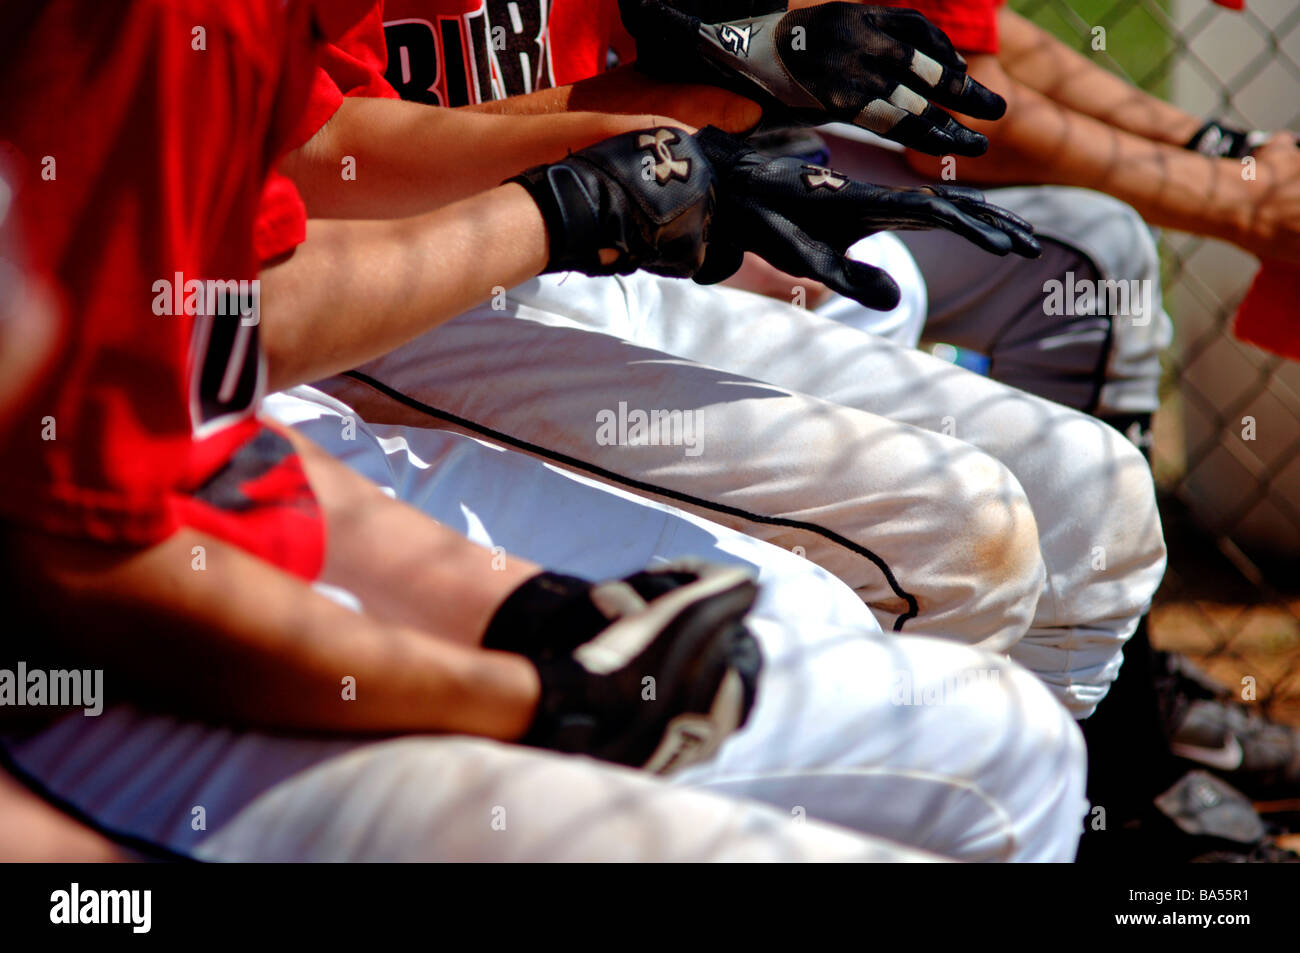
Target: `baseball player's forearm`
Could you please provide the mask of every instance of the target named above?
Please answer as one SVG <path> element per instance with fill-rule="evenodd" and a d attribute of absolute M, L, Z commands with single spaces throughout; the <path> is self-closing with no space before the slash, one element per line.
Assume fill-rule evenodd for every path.
<path fill-rule="evenodd" d="M 535 672 L 523 659 L 464 646 L 408 626 L 386 624 L 338 605 L 299 580 L 224 542 L 185 528 L 161 543 L 136 551 L 22 532 L 16 542 L 23 561 L 10 569 L 23 582 L 20 609 L 41 622 L 41 638 L 63 659 L 77 659 L 80 665 L 104 669 L 107 702 L 146 701 L 203 717 L 265 729 L 354 732 L 453 731 L 510 740 L 525 732 L 539 694 Z M 424 598 L 454 603 L 462 594 L 450 586 L 449 591 L 421 593 Z M 204 546 L 205 568 L 193 569 L 194 546 Z"/>
<path fill-rule="evenodd" d="M 463 644 L 477 647 L 505 596 L 541 570 L 539 566 L 521 557 L 487 549 L 431 519 L 408 504 L 390 498 L 372 483 L 296 430 L 265 421 L 289 440 L 298 454 L 326 522 L 328 546 L 321 581 L 347 590 L 361 601 L 368 616 L 384 624 L 412 627 Z"/>
<path fill-rule="evenodd" d="M 310 221 L 307 240 L 286 260 L 262 271 L 262 340 L 268 358 L 270 389 L 277 390 L 342 372 L 381 355 L 492 296 L 495 288 L 509 288 L 540 273 L 547 266 L 548 238 L 538 206 L 522 188 L 511 183 L 424 215 L 383 221 Z"/>
<path fill-rule="evenodd" d="M 1008 99 L 1006 118 L 996 122 L 976 122 L 971 125 L 989 137 L 990 149 L 984 157 L 957 159 L 956 173 L 959 180 L 992 183 L 1073 185 L 1105 192 L 1130 204 L 1151 224 L 1221 237 L 1249 248 L 1258 242 L 1251 207 L 1262 193 L 1243 178 L 1240 162 L 1210 159 L 1197 153 L 1145 139 L 1068 108 L 1005 75 L 993 57 L 971 57 L 971 72 Z M 909 151 L 909 161 L 920 170 L 939 178 L 943 161 Z"/>
<path fill-rule="evenodd" d="M 656 124 L 654 117 L 575 112 L 548 116 L 494 116 L 391 99 L 350 97 L 308 143 L 285 158 L 280 168 L 294 180 L 313 218 L 391 218 L 421 214 L 493 187 L 529 166 L 550 162 L 615 134 Z"/>
<path fill-rule="evenodd" d="M 1004 7 L 999 12 L 1000 48 L 996 59 L 1009 77 L 1068 108 L 1144 138 L 1180 147 L 1189 141 L 1201 125 L 1201 120 L 1169 103 L 1148 94 L 1107 70 L 1008 8 Z"/>
<path fill-rule="evenodd" d="M 636 71 L 630 64 L 570 85 L 463 107 L 456 111 L 479 112 L 518 116 L 561 113 L 576 110 L 610 114 L 671 117 L 682 123 L 698 127 L 713 125 L 730 132 L 742 132 L 753 128 L 761 118 L 761 108 L 749 99 L 715 86 L 665 82 Z M 664 123 L 664 118 L 657 118 L 649 123 L 641 122 L 631 128 Z"/>

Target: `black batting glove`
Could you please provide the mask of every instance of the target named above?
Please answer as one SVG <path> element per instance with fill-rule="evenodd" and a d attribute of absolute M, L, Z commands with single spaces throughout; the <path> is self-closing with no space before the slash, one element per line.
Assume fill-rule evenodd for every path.
<path fill-rule="evenodd" d="M 1032 259 L 1042 253 L 1030 224 L 1012 213 L 985 201 L 980 191 L 963 187 L 890 188 L 861 183 L 821 166 L 810 165 L 797 158 L 765 158 L 743 142 L 713 127 L 707 127 L 693 137 L 713 167 L 718 180 L 718 205 L 710 228 L 707 260 L 694 279 L 702 284 L 725 279 L 737 270 L 745 251 L 752 251 L 776 267 L 798 277 L 811 278 L 871 308 L 886 310 L 897 306 L 900 289 L 884 270 L 846 258 L 848 248 L 865 236 L 884 230 L 946 229 L 997 255 L 1013 253 Z"/>
<path fill-rule="evenodd" d="M 485 635 L 483 647 L 526 655 L 538 670 L 542 691 L 537 713 L 523 743 L 643 768 L 658 773 L 670 773 L 712 756 L 724 739 L 745 723 L 753 704 L 762 661 L 760 650 L 742 621 L 756 599 L 757 587 L 745 570 L 683 561 L 597 585 L 567 576 L 544 572 L 524 583 L 498 610 Z"/>
<path fill-rule="evenodd" d="M 550 249 L 546 272 L 578 271 L 588 275 L 628 274 L 638 269 L 675 277 L 691 277 L 704 260 L 706 227 L 714 205 L 714 179 L 711 167 L 688 136 L 678 129 L 656 128 L 615 136 L 549 165 L 534 167 L 509 180 L 525 187 L 539 207 L 547 229 Z M 615 253 L 611 261 L 601 262 L 601 250 Z"/>
<path fill-rule="evenodd" d="M 851 123 L 928 154 L 982 155 L 988 148 L 987 138 L 956 121 L 942 106 L 978 119 L 995 120 L 1005 114 L 1006 101 L 967 75 L 967 64 L 943 32 L 914 10 L 833 2 L 784 13 L 785 4 L 697 0 L 619 0 L 623 21 L 637 42 L 637 68 L 668 81 L 708 83 L 730 89 L 763 105 L 765 122 L 819 124 L 834 121 Z"/>
<path fill-rule="evenodd" d="M 1188 142 L 1184 144 L 1184 148 L 1212 158 L 1225 158 L 1240 159 L 1250 155 L 1271 138 L 1272 133 L 1263 131 L 1248 131 L 1232 127 L 1215 120 L 1210 120 L 1203 124 Z"/>

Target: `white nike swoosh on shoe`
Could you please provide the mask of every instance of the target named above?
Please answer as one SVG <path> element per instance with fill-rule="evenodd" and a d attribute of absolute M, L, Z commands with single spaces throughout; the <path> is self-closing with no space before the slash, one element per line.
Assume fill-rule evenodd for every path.
<path fill-rule="evenodd" d="M 1244 752 L 1240 742 L 1235 735 L 1229 735 L 1227 741 L 1220 747 L 1207 747 L 1175 742 L 1171 743 L 1171 749 L 1174 754 L 1182 758 L 1195 761 L 1223 771 L 1231 771 L 1240 768 L 1244 760 Z"/>

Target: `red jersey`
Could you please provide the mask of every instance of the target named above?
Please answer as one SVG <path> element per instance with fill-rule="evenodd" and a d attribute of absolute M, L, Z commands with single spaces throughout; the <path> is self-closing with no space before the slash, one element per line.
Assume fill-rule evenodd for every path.
<path fill-rule="evenodd" d="M 17 204 L 33 269 L 49 277 L 59 294 L 67 331 L 56 349 L 49 374 L 21 406 L 0 481 L 0 516 L 44 531 L 116 543 L 152 545 L 185 524 L 209 531 L 307 577 L 320 570 L 324 528 L 300 467 L 283 440 L 254 417 L 264 375 L 256 325 L 254 222 L 272 160 L 295 142 L 323 26 L 308 3 L 277 0 L 143 0 L 128 4 L 53 0 L 43 5 L 10 4 L 0 16 L 0 88 L 23 91 L 0 101 L 0 136 L 17 152 L 21 178 Z"/>
<path fill-rule="evenodd" d="M 343 100 L 345 90 L 351 95 L 397 98 L 397 93 L 384 81 L 385 50 L 382 28 L 382 5 L 376 0 L 316 0 L 317 11 L 327 19 L 334 18 L 333 41 L 322 50 L 305 106 L 287 146 L 292 149 L 304 143 L 332 117 Z M 265 185 L 255 229 L 255 244 L 258 260 L 262 263 L 270 262 L 290 252 L 306 238 L 306 209 L 295 187 L 287 177 L 273 170 Z"/>
<path fill-rule="evenodd" d="M 570 83 L 602 73 L 613 38 L 622 31 L 616 0 L 383 0 L 386 65 L 377 68 L 403 99 L 450 106 L 489 101 Z M 883 0 L 883 5 L 917 8 L 945 31 L 961 51 L 990 54 L 998 50 L 997 10 L 1003 0 Z M 378 63 L 371 32 L 369 63 Z M 376 94 L 359 88 L 360 95 Z"/>
<path fill-rule="evenodd" d="M 299 139 L 303 141 L 326 122 L 345 95 L 399 98 L 451 107 L 480 103 L 572 83 L 603 71 L 611 37 L 619 25 L 616 0 L 451 0 L 372 0 L 370 10 L 359 22 L 326 48 Z M 265 218 L 284 210 L 277 196 L 268 196 Z M 289 244 L 279 248 L 279 254 L 293 246 Z"/>

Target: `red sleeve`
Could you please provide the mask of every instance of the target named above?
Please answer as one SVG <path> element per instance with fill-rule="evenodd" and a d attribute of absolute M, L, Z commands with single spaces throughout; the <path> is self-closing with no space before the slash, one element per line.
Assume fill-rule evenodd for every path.
<path fill-rule="evenodd" d="M 312 13 L 321 37 L 327 41 L 333 42 L 372 16 L 381 16 L 383 4 L 382 0 L 311 0 Z"/>
<path fill-rule="evenodd" d="M 911 8 L 920 12 L 946 33 L 956 47 L 965 53 L 992 54 L 999 51 L 999 39 L 997 20 L 998 9 L 1004 0 L 872 0 L 879 5 Z"/>
<path fill-rule="evenodd" d="M 254 244 L 258 259 L 262 263 L 272 261 L 291 251 L 305 241 L 307 216 L 305 206 L 294 184 L 287 177 L 276 171 L 272 171 L 263 188 L 254 231 Z"/>
<path fill-rule="evenodd" d="M 1295 302 L 1300 299 L 1300 267 L 1277 261 L 1265 260 L 1236 316 L 1234 331 L 1237 337 L 1244 341 L 1292 360 L 1300 361 L 1300 321 L 1295 310 Z"/>
<path fill-rule="evenodd" d="M 334 114 L 343 101 L 343 94 L 324 68 L 317 68 L 312 81 L 306 104 L 300 114 L 296 124 L 286 140 L 284 152 L 292 151 L 310 140 L 315 134 Z"/>
<path fill-rule="evenodd" d="M 390 98 L 396 99 L 400 96 L 384 77 L 387 66 L 387 48 L 384 33 L 382 4 L 376 4 L 361 20 L 327 47 L 322 62 L 323 67 L 342 95 Z"/>
<path fill-rule="evenodd" d="M 346 95 L 379 96 L 398 99 L 398 94 L 385 82 L 386 52 L 382 19 L 383 4 L 375 0 L 318 0 L 315 9 L 317 20 L 329 43 L 323 47 L 306 103 L 286 144 L 285 152 L 299 147 L 310 139 L 334 115 Z"/>
<path fill-rule="evenodd" d="M 611 48 L 616 32 L 625 36 L 615 0 L 603 0 L 599 3 L 588 0 L 556 0 L 549 21 L 552 62 L 556 85 L 567 85 L 605 72 L 607 51 Z"/>
<path fill-rule="evenodd" d="M 382 76 L 386 67 L 386 49 L 382 20 L 382 4 L 370 3 L 365 14 L 324 49 L 300 118 L 287 141 L 287 149 L 297 148 L 309 140 L 334 114 L 346 96 L 400 98 Z M 284 255 L 305 241 L 307 216 L 305 206 L 293 183 L 285 176 L 273 171 L 264 186 L 255 229 L 255 245 L 259 260 L 264 263 Z M 332 4 L 346 12 L 357 8 L 354 1 Z M 322 4 L 328 14 L 331 5 Z M 328 17 L 323 29 L 330 29 Z"/>
<path fill-rule="evenodd" d="M 271 1 L 218 5 L 189 2 L 105 4 L 89 0 L 62 0 L 41 5 L 0 5 L 0 88 L 24 88 L 24 95 L 0 100 L 0 138 L 13 143 L 21 171 L 15 206 L 32 268 L 54 287 L 67 324 L 42 377 L 22 401 L 0 471 L 0 518 L 65 535 L 122 544 L 152 544 L 176 529 L 176 498 L 192 495 L 262 430 L 254 415 L 262 377 L 255 330 L 245 334 L 217 315 L 198 315 L 229 295 L 255 304 L 256 257 L 250 240 L 264 182 L 283 128 L 292 124 L 304 93 L 315 47 L 304 7 Z M 203 14 L 207 51 L 193 52 L 195 15 Z M 57 176 L 40 177 L 45 156 L 57 157 Z"/>

